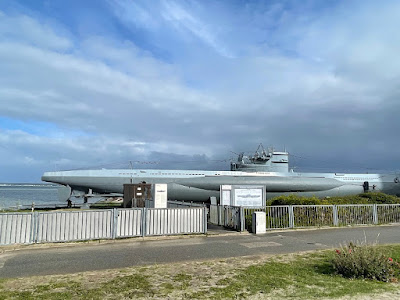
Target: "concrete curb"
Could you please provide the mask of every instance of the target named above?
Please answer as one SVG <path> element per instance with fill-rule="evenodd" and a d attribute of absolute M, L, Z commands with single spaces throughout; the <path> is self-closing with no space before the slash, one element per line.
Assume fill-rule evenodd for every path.
<path fill-rule="evenodd" d="M 83 241 L 67 242 L 50 243 L 36 244 L 17 244 L 4 246 L 0 246 L 0 254 L 7 252 L 11 252 L 21 250 L 36 250 L 52 248 L 61 248 L 77 246 L 88 246 L 110 244 L 119 243 L 117 244 L 128 243 L 132 243 L 153 241 L 168 240 L 174 240 L 195 238 L 202 237 L 206 238 L 213 237 L 227 236 L 238 235 L 249 235 L 252 233 L 244 232 L 238 232 L 234 231 L 225 233 L 215 232 L 210 231 L 205 234 L 198 234 L 176 235 L 157 236 L 124 238 L 112 239 L 88 240 Z"/>

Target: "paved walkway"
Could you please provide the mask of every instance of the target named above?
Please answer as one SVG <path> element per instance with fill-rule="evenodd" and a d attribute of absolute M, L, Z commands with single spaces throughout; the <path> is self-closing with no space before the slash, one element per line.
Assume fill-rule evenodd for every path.
<path fill-rule="evenodd" d="M 37 275 L 63 274 L 114 268 L 120 268 L 138 265 L 147 265 L 185 261 L 204 260 L 266 254 L 279 254 L 333 248 L 347 241 L 362 241 L 366 240 L 370 243 L 377 241 L 382 244 L 395 243 L 400 243 L 400 226 L 376 226 L 345 228 L 337 228 L 306 230 L 275 231 L 260 235 L 226 231 L 219 228 L 210 228 L 210 235 L 205 236 L 163 237 L 154 239 L 148 238 L 81 243 L 37 245 L 19 247 L 15 250 L 9 247 L 0 249 L 0 273 L 0 278 L 13 277 L 21 277 Z"/>

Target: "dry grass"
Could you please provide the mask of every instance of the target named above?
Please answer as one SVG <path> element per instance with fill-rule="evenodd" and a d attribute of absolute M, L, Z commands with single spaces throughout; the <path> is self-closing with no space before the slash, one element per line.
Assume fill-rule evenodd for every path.
<path fill-rule="evenodd" d="M 200 294 L 207 293 L 210 288 L 216 288 L 221 287 L 220 282 L 227 278 L 231 278 L 241 270 L 249 266 L 257 264 L 261 264 L 269 260 L 271 256 L 251 256 L 253 257 L 235 258 L 221 260 L 217 260 L 156 265 L 145 267 L 136 267 L 112 270 L 95 271 L 64 275 L 37 276 L 7 280 L 3 282 L 1 291 L 12 294 L 14 293 L 29 292 L 39 297 L 43 289 L 47 292 L 47 287 L 54 292 L 64 292 L 68 291 L 69 287 L 78 287 L 82 290 L 88 290 L 101 289 L 106 284 L 112 281 L 133 276 L 139 276 L 147 279 L 151 285 L 151 289 L 143 293 L 143 297 L 151 296 L 155 298 L 161 298 L 168 297 L 172 299 L 185 297 L 185 294 Z M 123 293 L 118 295 L 123 297 Z M 0 300 L 2 294 L 0 291 Z M 106 299 L 108 295 L 104 295 Z M 115 293 L 112 298 L 116 296 Z"/>
<path fill-rule="evenodd" d="M 11 279 L 0 281 L 0 299 L 120 299 L 143 298 L 166 299 L 224 299 L 237 298 L 260 299 L 283 299 L 288 297 L 296 299 L 395 299 L 400 297 L 400 286 L 393 284 L 354 280 L 350 281 L 339 276 L 324 273 L 322 269 L 315 269 L 316 264 L 323 262 L 329 252 L 319 252 L 273 256 L 268 255 L 205 261 L 168 264 L 100 271 L 95 271 L 65 275 L 58 275 Z"/>

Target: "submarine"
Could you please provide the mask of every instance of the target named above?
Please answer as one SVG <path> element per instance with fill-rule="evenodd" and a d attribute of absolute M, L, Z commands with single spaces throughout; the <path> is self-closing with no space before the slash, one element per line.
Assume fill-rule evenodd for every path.
<path fill-rule="evenodd" d="M 388 194 L 400 196 L 400 176 L 396 174 L 357 174 L 335 173 L 305 173 L 289 170 L 289 153 L 285 151 L 275 151 L 272 147 L 265 150 L 261 143 L 253 156 L 245 156 L 243 152 L 238 155 L 237 161 L 231 163 L 230 171 L 180 170 L 152 169 L 117 169 L 81 170 L 46 172 L 41 176 L 42 181 L 63 185 L 71 188 L 71 194 L 79 195 L 96 193 L 100 195 L 113 193 L 122 194 L 124 184 L 146 183 L 150 184 L 163 183 L 168 185 L 168 200 L 207 202 L 212 197 L 220 198 L 220 185 L 265 185 L 267 200 L 282 195 L 297 194 L 301 196 L 315 196 L 320 198 L 338 196 L 352 195 L 372 191 L 382 192 Z"/>

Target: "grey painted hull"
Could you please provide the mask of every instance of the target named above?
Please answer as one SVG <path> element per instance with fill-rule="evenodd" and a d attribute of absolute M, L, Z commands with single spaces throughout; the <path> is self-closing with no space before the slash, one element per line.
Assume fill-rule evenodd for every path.
<path fill-rule="evenodd" d="M 305 196 L 327 197 L 348 195 L 361 193 L 364 191 L 363 182 L 368 182 L 369 190 L 380 191 L 395 195 L 400 195 L 400 184 L 397 176 L 392 174 L 346 174 L 324 173 L 297 173 L 291 172 L 285 173 L 267 172 L 251 173 L 236 171 L 211 171 L 177 170 L 84 170 L 78 171 L 47 172 L 41 177 L 43 181 L 61 184 L 70 186 L 74 190 L 86 192 L 90 189 L 98 193 L 123 193 L 123 184 L 144 182 L 149 183 L 168 183 L 168 199 L 201 202 L 208 201 L 211 196 L 219 197 L 220 185 L 265 185 L 268 199 L 281 195 L 296 193 Z"/>

